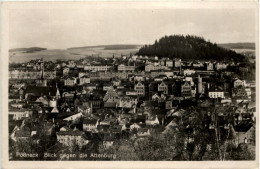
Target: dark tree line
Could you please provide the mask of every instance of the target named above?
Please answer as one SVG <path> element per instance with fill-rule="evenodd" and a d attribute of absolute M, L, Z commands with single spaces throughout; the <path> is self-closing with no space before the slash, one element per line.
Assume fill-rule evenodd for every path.
<path fill-rule="evenodd" d="M 184 60 L 206 60 L 227 61 L 242 62 L 246 61 L 246 58 L 242 55 L 230 50 L 219 47 L 215 42 L 214 44 L 208 41 L 204 40 L 204 38 L 195 36 L 187 35 L 188 36 L 178 35 L 170 35 L 172 36 L 167 36 L 163 37 L 157 41 L 157 39 L 153 45 L 146 45 L 141 48 L 137 54 L 140 55 L 154 56 L 158 56 L 160 58 L 164 57 L 175 58 L 180 58 Z"/>

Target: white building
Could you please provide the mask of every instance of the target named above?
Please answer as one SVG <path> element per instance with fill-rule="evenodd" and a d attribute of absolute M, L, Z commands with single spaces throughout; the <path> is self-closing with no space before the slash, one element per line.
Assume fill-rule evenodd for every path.
<path fill-rule="evenodd" d="M 209 88 L 209 93 L 208 94 L 210 98 L 225 98 L 224 95 L 224 90 L 222 88 L 218 87 L 214 87 L 210 89 Z"/>

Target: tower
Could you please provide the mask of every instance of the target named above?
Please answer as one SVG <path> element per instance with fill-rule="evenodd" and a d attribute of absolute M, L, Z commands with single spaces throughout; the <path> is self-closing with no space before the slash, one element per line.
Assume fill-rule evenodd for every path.
<path fill-rule="evenodd" d="M 44 61 L 43 63 L 42 59 L 39 61 L 38 61 L 40 65 L 41 70 L 40 74 L 41 72 L 41 77 L 37 80 L 36 81 L 37 86 L 47 86 L 47 81 L 48 80 L 44 79 Z"/>
<path fill-rule="evenodd" d="M 200 94 L 202 94 L 202 77 L 201 79 L 200 75 L 198 75 L 197 89 L 197 93 Z"/>

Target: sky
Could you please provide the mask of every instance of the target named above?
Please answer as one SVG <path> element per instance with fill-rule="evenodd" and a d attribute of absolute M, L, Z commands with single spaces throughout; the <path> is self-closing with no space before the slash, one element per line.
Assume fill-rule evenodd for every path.
<path fill-rule="evenodd" d="M 208 8 L 204 6 L 203 8 L 186 8 L 170 6 L 166 7 L 159 7 L 155 5 L 151 5 L 148 7 L 142 7 L 133 3 L 127 4 L 122 3 L 118 5 L 116 3 L 108 5 L 95 3 L 96 4 L 87 4 L 68 7 L 60 7 L 53 5 L 48 5 L 43 8 L 23 8 L 11 9 L 9 13 L 9 48 L 31 47 L 33 46 L 44 47 L 50 49 L 64 49 L 72 47 L 76 47 L 98 45 L 121 44 L 152 44 L 155 40 L 167 35 L 179 34 L 188 35 L 186 34 L 201 36 L 212 42 L 221 43 L 246 42 L 255 42 L 256 30 L 256 14 L 254 10 L 247 8 Z"/>

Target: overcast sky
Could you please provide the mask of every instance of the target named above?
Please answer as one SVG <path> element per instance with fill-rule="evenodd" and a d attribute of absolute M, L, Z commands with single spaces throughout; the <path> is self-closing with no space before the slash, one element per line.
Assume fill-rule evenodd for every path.
<path fill-rule="evenodd" d="M 138 7 L 131 5 L 122 5 L 119 7 L 111 5 L 110 6 L 92 5 L 91 7 L 85 6 L 79 6 L 76 8 L 66 8 L 61 9 L 50 6 L 44 9 L 20 9 L 10 10 L 9 19 L 9 48 L 40 46 L 52 49 L 86 46 L 93 45 L 122 44 L 152 44 L 155 40 L 160 38 L 165 35 L 178 34 L 189 34 L 202 36 L 207 40 L 218 43 L 243 42 L 255 42 L 255 31 L 256 24 L 255 11 L 251 9 L 197 9 L 163 8 L 154 7 L 144 8 Z"/>

